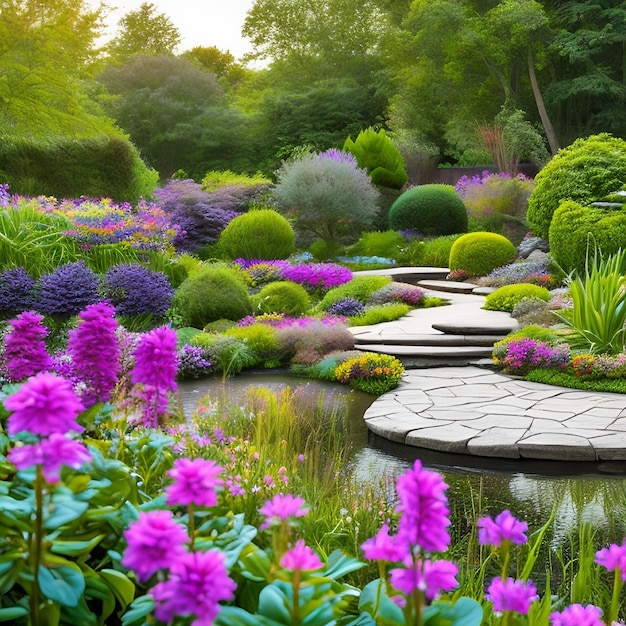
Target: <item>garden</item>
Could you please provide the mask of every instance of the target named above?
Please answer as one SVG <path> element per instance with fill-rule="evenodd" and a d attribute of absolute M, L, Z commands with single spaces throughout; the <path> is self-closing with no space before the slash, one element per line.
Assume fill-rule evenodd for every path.
<path fill-rule="evenodd" d="M 492 288 L 484 307 L 512 313 L 520 328 L 493 346 L 494 366 L 511 375 L 551 384 L 622 393 L 626 390 L 626 252 L 626 225 L 620 193 L 626 186 L 626 142 L 607 135 L 594 136 L 561 150 L 534 178 L 488 171 L 452 185 L 408 185 L 401 158 L 383 132 L 369 131 L 337 150 L 305 154 L 283 163 L 274 180 L 211 171 L 202 182 L 174 177 L 149 199 L 130 204 L 103 198 L 20 197 L 0 184 L 0 316 L 2 320 L 0 454 L 0 621 L 18 625 L 139 625 L 151 623 L 231 626 L 506 625 L 599 626 L 623 623 L 626 549 L 620 538 L 596 546 L 593 528 L 584 525 L 560 547 L 553 548 L 554 512 L 534 528 L 507 510 L 485 510 L 481 502 L 460 514 L 441 475 L 417 461 L 404 473 L 364 486 L 353 480 L 347 422 L 299 392 L 298 382 L 319 378 L 378 397 L 400 384 L 405 368 L 396 356 L 356 350 L 350 328 L 395 320 L 416 308 L 447 305 L 422 288 L 358 270 L 402 266 L 447 266 L 450 279 Z M 192 415 L 182 412 L 176 390 L 182 380 L 211 377 L 224 381 L 246 370 L 283 368 L 295 383 L 279 393 L 254 387 L 243 402 L 230 402 L 227 394 L 202 398 Z M 544 251 L 520 254 L 529 243 L 545 244 Z"/>

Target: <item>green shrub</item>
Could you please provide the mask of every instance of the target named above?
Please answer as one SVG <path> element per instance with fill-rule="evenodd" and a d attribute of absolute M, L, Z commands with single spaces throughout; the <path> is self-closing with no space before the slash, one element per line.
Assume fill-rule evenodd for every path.
<path fill-rule="evenodd" d="M 354 336 L 343 323 L 330 324 L 321 320 L 311 320 L 304 325 L 294 324 L 279 329 L 279 339 L 281 350 L 292 364 L 311 365 L 318 362 L 331 352 L 354 349 Z"/>
<path fill-rule="evenodd" d="M 586 260 L 589 254 L 593 255 L 595 248 L 601 249 L 604 255 L 608 255 L 616 253 L 626 245 L 626 211 L 619 209 L 612 209 L 601 207 L 586 207 L 573 201 L 566 201 L 555 212 L 550 228 L 549 238 L 551 256 L 567 274 L 574 270 L 579 273 L 584 273 Z"/>
<path fill-rule="evenodd" d="M 494 347 L 507 346 L 512 342 L 527 338 L 546 343 L 550 345 L 555 345 L 558 343 L 559 339 L 558 335 L 552 330 L 535 324 L 529 324 L 529 325 L 510 333 L 502 339 L 494 343 Z"/>
<path fill-rule="evenodd" d="M 486 232 L 475 232 L 466 234 L 458 238 L 450 248 L 449 265 L 450 270 L 464 270 L 473 276 L 483 276 L 488 274 L 496 268 L 501 267 L 513 261 L 517 253 L 516 247 L 505 237 L 496 233 Z"/>
<path fill-rule="evenodd" d="M 312 254 L 314 259 L 321 262 L 332 260 L 344 254 L 345 250 L 345 246 L 339 242 L 333 241 L 328 241 L 321 239 L 317 239 L 310 244 L 308 251 Z"/>
<path fill-rule="evenodd" d="M 408 181 L 408 175 L 405 169 L 403 157 L 392 141 L 386 134 L 383 128 L 377 131 L 370 127 L 360 132 L 354 141 L 349 136 L 344 143 L 343 150 L 352 154 L 356 157 L 359 167 L 365 169 L 375 185 L 397 189 L 401 189 Z"/>
<path fill-rule="evenodd" d="M 252 297 L 254 310 L 259 313 L 281 313 L 296 317 L 304 315 L 310 309 L 310 299 L 308 294 L 304 287 L 291 281 L 278 281 L 267 284 L 263 287 L 259 293 Z"/>
<path fill-rule="evenodd" d="M 409 241 L 397 259 L 396 259 L 399 264 L 418 267 L 422 266 L 441 267 L 448 267 L 449 262 L 450 251 L 455 241 L 464 234 L 460 233 L 459 234 L 447 235 L 430 239 L 413 239 Z"/>
<path fill-rule="evenodd" d="M 234 259 L 238 258 L 270 260 L 285 259 L 295 251 L 295 235 L 292 227 L 284 217 L 272 209 L 256 209 L 238 216 L 231 220 L 221 233 L 218 241 L 220 249 L 227 258 Z"/>
<path fill-rule="evenodd" d="M 366 172 L 358 166 L 353 156 L 344 154 L 344 158 L 336 158 L 335 153 L 307 154 L 299 159 L 283 163 L 277 174 L 279 181 L 272 192 L 281 212 L 288 215 L 292 220 L 302 246 L 308 245 L 315 239 L 347 244 L 355 242 L 364 230 L 370 229 L 378 210 L 378 194 Z"/>
<path fill-rule="evenodd" d="M 361 313 L 349 318 L 350 326 L 364 326 L 393 321 L 402 317 L 411 311 L 413 307 L 403 303 L 388 303 L 382 305 L 369 307 Z"/>
<path fill-rule="evenodd" d="M 545 288 L 531 284 L 517 284 L 513 285 L 507 285 L 497 289 L 486 297 L 483 308 L 489 310 L 512 312 L 513 308 L 520 302 L 526 298 L 534 298 L 546 301 L 550 300 L 550 292 Z"/>
<path fill-rule="evenodd" d="M 246 326 L 236 326 L 229 329 L 223 333 L 227 336 L 234 337 L 239 340 L 243 341 L 255 356 L 258 364 L 262 364 L 267 367 L 276 367 L 280 362 L 280 357 L 281 353 L 279 345 L 277 330 L 273 327 L 266 324 L 259 323 Z"/>
<path fill-rule="evenodd" d="M 135 204 L 143 197 L 149 197 L 158 184 L 158 173 L 145 165 L 135 147 L 127 138 L 120 136 L 101 135 L 95 137 L 79 139 L 56 138 L 46 142 L 20 139 L 10 140 L 3 139 L 0 145 L 0 168 L 13 193 L 30 196 L 44 195 L 58 198 L 99 197 L 109 197 L 118 202 L 125 201 Z"/>
<path fill-rule="evenodd" d="M 360 275 L 355 277 L 349 282 L 329 290 L 322 300 L 319 306 L 323 310 L 327 310 L 334 303 L 345 298 L 353 298 L 364 304 L 366 303 L 370 295 L 385 285 L 391 282 L 391 278 L 387 276 L 375 276 Z"/>
<path fill-rule="evenodd" d="M 202 328 L 208 323 L 221 319 L 238 320 L 252 313 L 252 308 L 246 285 L 242 282 L 237 273 L 228 267 L 216 265 L 198 268 L 184 281 L 176 291 L 172 300 L 172 307 L 180 317 L 181 325 Z"/>
<path fill-rule="evenodd" d="M 371 352 L 365 352 L 359 356 L 347 360 L 339 365 L 335 370 L 335 379 L 356 389 L 378 396 L 396 387 L 402 378 L 405 370 L 401 362 L 395 357 L 390 355 Z"/>
<path fill-rule="evenodd" d="M 572 200 L 583 204 L 602 199 L 609 194 L 623 189 L 626 184 L 626 141 L 613 137 L 606 132 L 586 138 L 578 139 L 568 147 L 561 149 L 535 177 L 535 187 L 528 200 L 527 220 L 534 234 L 547 239 L 554 213 L 565 200 Z"/>
<path fill-rule="evenodd" d="M 467 213 L 462 200 L 455 190 L 453 186 L 441 184 L 427 184 L 414 187 L 404 192 L 392 205 L 389 212 L 389 227 L 393 230 L 401 231 L 406 230 L 415 230 L 425 236 L 435 236 L 466 232 L 468 226 Z"/>
<path fill-rule="evenodd" d="M 622 379 L 610 379 L 584 380 L 573 374 L 552 369 L 536 369 L 529 372 L 525 377 L 526 380 L 537 382 L 554 386 L 599 392 L 604 392 L 626 394 L 626 380 Z"/>
<path fill-rule="evenodd" d="M 375 256 L 395 259 L 404 245 L 406 244 L 406 240 L 401 233 L 391 230 L 380 232 L 381 231 L 363 233 L 358 241 L 346 251 L 346 256 Z"/>
<path fill-rule="evenodd" d="M 210 192 L 217 190 L 221 188 L 236 185 L 251 187 L 261 186 L 261 187 L 270 185 L 272 181 L 264 176 L 260 173 L 251 176 L 244 174 L 238 174 L 229 170 L 223 171 L 210 171 L 206 173 L 201 183 L 203 190 Z"/>
<path fill-rule="evenodd" d="M 259 363 L 258 357 L 254 353 L 243 340 L 236 337 L 220 334 L 201 332 L 191 338 L 190 344 L 202 347 L 205 351 L 208 359 L 215 364 L 216 370 L 226 376 L 239 373 L 244 369 L 255 366 Z"/>

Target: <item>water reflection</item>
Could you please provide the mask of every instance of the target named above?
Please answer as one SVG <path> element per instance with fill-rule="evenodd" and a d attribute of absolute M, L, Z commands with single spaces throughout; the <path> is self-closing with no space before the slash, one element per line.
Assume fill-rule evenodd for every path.
<path fill-rule="evenodd" d="M 556 506 L 553 544 L 558 545 L 583 523 L 590 522 L 609 541 L 621 541 L 626 533 L 626 475 L 623 464 L 606 464 L 485 458 L 430 451 L 390 442 L 369 432 L 362 417 L 373 400 L 372 396 L 338 384 L 286 376 L 284 372 L 263 371 L 234 377 L 224 382 L 216 378 L 180 383 L 181 399 L 185 413 L 189 415 L 195 410 L 199 399 L 208 394 L 214 399 L 226 398 L 233 403 L 242 403 L 250 387 L 260 387 L 278 391 L 287 386 L 313 398 L 323 396 L 330 411 L 335 411 L 346 419 L 346 431 L 350 433 L 352 449 L 351 471 L 358 481 L 375 485 L 392 485 L 394 477 L 402 473 L 418 458 L 427 467 L 441 472 L 450 487 L 448 492 L 451 508 L 466 519 L 476 519 L 479 515 L 494 514 L 506 508 L 535 527 L 544 523 Z"/>

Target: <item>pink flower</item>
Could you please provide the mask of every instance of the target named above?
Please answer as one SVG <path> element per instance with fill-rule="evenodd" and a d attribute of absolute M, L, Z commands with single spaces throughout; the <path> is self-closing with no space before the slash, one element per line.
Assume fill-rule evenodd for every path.
<path fill-rule="evenodd" d="M 305 501 L 299 497 L 295 497 L 290 494 L 278 494 L 268 501 L 259 509 L 259 513 L 265 516 L 266 520 L 261 524 L 260 529 L 266 529 L 276 525 L 280 525 L 282 520 L 289 520 L 290 517 L 301 517 L 307 514 L 309 510 L 305 505 Z"/>
<path fill-rule="evenodd" d="M 197 506 L 211 507 L 217 504 L 216 486 L 222 485 L 222 480 L 217 477 L 223 468 L 212 461 L 199 458 L 192 460 L 185 458 L 180 458 L 175 461 L 173 469 L 168 472 L 168 476 L 174 479 L 174 483 L 166 487 L 166 502 L 170 506 L 195 504 Z"/>
<path fill-rule="evenodd" d="M 423 590 L 428 600 L 436 597 L 443 591 L 448 591 L 459 585 L 455 577 L 459 571 L 455 563 L 445 560 L 431 561 L 418 559 L 416 562 L 405 568 L 390 569 L 390 582 L 392 586 L 407 595 L 416 590 Z"/>
<path fill-rule="evenodd" d="M 3 357 L 4 365 L 8 379 L 12 381 L 20 381 L 52 367 L 52 359 L 47 353 L 44 339 L 48 334 L 47 328 L 42 324 L 43 316 L 32 311 L 27 311 L 20 314 L 13 320 L 9 321 L 9 331 L 5 337 Z"/>
<path fill-rule="evenodd" d="M 626 581 L 626 544 L 620 545 L 612 544 L 608 547 L 596 552 L 595 558 L 595 562 L 600 565 L 611 571 L 619 570 L 622 581 Z"/>
<path fill-rule="evenodd" d="M 367 540 L 361 545 L 365 558 L 369 560 L 394 562 L 401 561 L 406 555 L 406 550 L 402 547 L 397 546 L 393 538 L 388 535 L 388 525 L 384 524 L 377 533 L 376 536 Z"/>
<path fill-rule="evenodd" d="M 83 408 L 69 381 L 53 374 L 42 372 L 32 377 L 22 385 L 18 391 L 4 400 L 4 405 L 7 410 L 12 412 L 7 423 L 7 431 L 10 436 L 18 432 L 25 431 L 45 437 L 54 433 L 64 434 L 70 431 L 80 432 L 84 430 L 75 420 Z"/>
<path fill-rule="evenodd" d="M 525 614 L 529 611 L 530 604 L 538 598 L 535 585 L 531 581 L 525 582 L 521 580 L 515 580 L 509 577 L 505 580 L 499 578 L 494 578 L 487 591 L 486 599 L 492 602 L 494 606 L 494 610 L 498 612 L 509 611 L 514 611 L 521 614 Z"/>
<path fill-rule="evenodd" d="M 120 358 L 121 350 L 116 333 L 117 326 L 114 307 L 104 302 L 94 304 L 89 305 L 79 315 L 80 321 L 76 329 L 70 331 L 68 339 L 67 349 L 72 358 L 76 376 L 87 383 L 89 389 L 83 396 L 85 403 L 89 406 L 98 402 L 107 402 L 118 381 L 118 375 L 121 369 Z"/>
<path fill-rule="evenodd" d="M 584 607 L 579 604 L 575 604 L 568 607 L 561 612 L 555 612 L 550 615 L 550 623 L 554 626 L 605 626 L 603 621 L 601 620 L 602 610 L 594 605 L 588 605 Z"/>
<path fill-rule="evenodd" d="M 180 524 L 174 521 L 172 512 L 167 510 L 155 510 L 140 513 L 137 521 L 131 523 L 124 533 L 128 546 L 124 553 L 122 564 L 136 572 L 138 580 L 142 582 L 147 581 L 157 570 L 169 568 L 174 563 L 183 558 L 186 553 L 185 547 L 188 537 L 185 528 Z"/>
<path fill-rule="evenodd" d="M 82 442 L 71 439 L 60 433 L 53 433 L 49 437 L 34 445 L 26 445 L 13 448 L 8 455 L 8 459 L 19 471 L 40 464 L 43 468 L 43 473 L 47 483 L 54 483 L 60 481 L 60 471 L 62 466 L 67 466 L 78 470 L 82 465 L 91 461 L 92 457 Z"/>
<path fill-rule="evenodd" d="M 527 540 L 525 533 L 528 527 L 526 522 L 520 522 L 507 510 L 503 510 L 494 520 L 490 517 L 485 517 L 478 520 L 477 525 L 479 529 L 478 534 L 480 545 L 487 545 L 500 546 L 504 540 L 516 544 L 524 544 Z"/>
<path fill-rule="evenodd" d="M 438 473 L 423 469 L 420 460 L 416 460 L 413 467 L 398 479 L 396 489 L 400 502 L 396 509 L 402 516 L 399 521 L 398 534 L 398 540 L 412 546 L 418 546 L 427 551 L 445 551 L 450 543 L 450 538 L 446 529 L 450 524 L 448 517 L 449 512 L 445 490 L 449 487 Z"/>
<path fill-rule="evenodd" d="M 142 335 L 134 351 L 135 364 L 131 374 L 131 379 L 134 385 L 141 385 L 141 395 L 145 403 L 144 420 L 148 426 L 157 426 L 160 417 L 166 415 L 168 402 L 168 391 L 174 392 L 177 388 L 176 379 L 178 362 L 176 334 L 174 330 L 163 326 L 150 331 Z"/>
<path fill-rule="evenodd" d="M 224 555 L 215 549 L 201 552 L 184 553 L 171 567 L 169 579 L 154 586 L 150 593 L 155 601 L 155 617 L 162 622 L 169 623 L 176 617 L 193 615 L 197 618 L 192 624 L 207 626 L 211 624 L 220 611 L 219 601 L 233 600 L 236 583 L 229 577 L 224 561 Z"/>
<path fill-rule="evenodd" d="M 293 548 L 284 554 L 280 561 L 280 565 L 284 568 L 289 570 L 310 571 L 322 568 L 324 564 L 310 547 L 306 546 L 304 540 L 298 540 Z"/>

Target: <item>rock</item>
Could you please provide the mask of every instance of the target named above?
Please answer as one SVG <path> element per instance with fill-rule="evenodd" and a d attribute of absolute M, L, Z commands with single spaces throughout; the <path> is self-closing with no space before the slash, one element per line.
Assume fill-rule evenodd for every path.
<path fill-rule="evenodd" d="M 549 252 L 549 244 L 547 240 L 539 237 L 527 237 L 521 241 L 518 247 L 518 255 L 525 260 L 533 251 L 538 250 L 544 252 Z"/>

